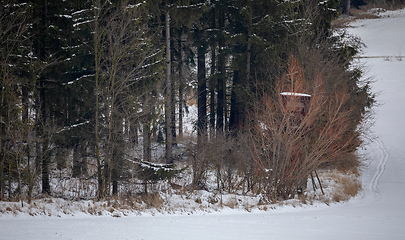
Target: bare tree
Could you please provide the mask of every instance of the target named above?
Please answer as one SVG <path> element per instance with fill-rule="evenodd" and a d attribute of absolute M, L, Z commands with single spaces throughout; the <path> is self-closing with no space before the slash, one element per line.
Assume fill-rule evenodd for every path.
<path fill-rule="evenodd" d="M 102 4 L 98 1 L 94 5 L 96 18 L 94 22 L 94 45 L 96 68 L 95 80 L 96 90 L 96 114 L 95 127 L 96 141 L 99 184 L 99 197 L 110 192 L 110 183 L 112 183 L 112 193 L 117 194 L 119 176 L 122 169 L 125 147 L 123 128 L 124 119 L 138 107 L 140 98 L 143 93 L 135 90 L 142 80 L 148 79 L 146 70 L 151 63 L 152 48 L 147 34 L 148 30 L 140 21 L 140 13 L 137 7 L 124 1 L 115 6 L 107 2 Z M 99 148 L 101 143 L 103 141 L 103 159 Z M 102 168 L 104 168 L 104 177 L 102 177 Z"/>
<path fill-rule="evenodd" d="M 17 196 L 21 197 L 23 193 L 23 173 L 27 174 L 28 181 L 32 180 L 28 176 L 31 171 L 26 145 L 32 125 L 28 117 L 28 108 L 24 94 L 26 85 L 26 80 L 20 77 L 22 69 L 27 62 L 26 56 L 27 52 L 27 41 L 30 15 L 26 13 L 28 7 L 23 5 L 13 4 L 15 1 L 5 1 L 0 7 L 0 97 L 0 196 L 0 200 L 5 197 L 6 189 L 6 180 L 8 183 L 8 196 L 11 197 L 13 181 L 17 181 Z"/>
<path fill-rule="evenodd" d="M 291 56 L 287 72 L 282 78 L 276 81 L 274 97 L 266 94 L 256 106 L 252 121 L 254 123 L 251 129 L 252 147 L 252 153 L 255 163 L 260 171 L 259 175 L 264 183 L 263 188 L 271 201 L 276 201 L 278 197 L 287 198 L 293 196 L 296 188 L 314 171 L 319 168 L 321 164 L 335 161 L 342 154 L 350 150 L 349 146 L 354 142 L 356 136 L 350 131 L 350 109 L 344 108 L 349 96 L 346 88 L 336 89 L 333 94 L 328 94 L 324 87 L 324 82 L 321 74 L 316 74 L 315 79 L 310 81 L 305 79 L 302 68 L 295 58 Z M 310 103 L 305 103 L 306 99 L 310 98 Z"/>

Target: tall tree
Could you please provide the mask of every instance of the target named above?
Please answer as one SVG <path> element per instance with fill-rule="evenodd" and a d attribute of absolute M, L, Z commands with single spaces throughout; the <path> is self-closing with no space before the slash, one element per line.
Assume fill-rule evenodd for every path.
<path fill-rule="evenodd" d="M 133 91 L 135 86 L 140 86 L 142 81 L 148 81 L 147 68 L 154 64 L 151 55 L 154 55 L 153 48 L 148 35 L 148 30 L 144 24 L 139 20 L 141 15 L 140 9 L 135 5 L 130 5 L 127 1 L 123 1 L 117 4 L 106 3 L 96 7 L 96 11 L 100 11 L 95 22 L 95 33 L 94 46 L 96 66 L 96 76 L 95 80 L 96 88 L 96 101 L 99 101 L 96 111 L 100 111 L 100 116 L 96 118 L 96 122 L 101 121 L 96 128 L 101 128 L 95 132 L 102 135 L 102 138 L 98 137 L 99 141 L 103 139 L 103 146 L 104 159 L 98 160 L 104 168 L 104 194 L 118 193 L 118 182 L 122 173 L 123 167 L 127 163 L 124 159 L 124 155 L 126 148 L 126 142 L 123 138 L 123 126 L 124 120 L 128 114 L 138 107 L 138 102 L 143 93 Z"/>
<path fill-rule="evenodd" d="M 206 142 L 207 134 L 207 89 L 206 68 L 205 66 L 206 62 L 205 55 L 207 47 L 205 42 L 201 36 L 200 40 L 197 44 L 197 80 L 198 84 L 197 95 L 198 116 L 197 125 L 197 130 L 198 144 L 204 145 L 204 142 Z"/>
<path fill-rule="evenodd" d="M 69 55 L 67 45 L 67 39 L 69 35 L 69 31 L 62 31 L 72 20 L 65 16 L 67 6 L 63 4 L 45 0 L 33 1 L 33 15 L 35 18 L 33 21 L 32 30 L 35 35 L 33 39 L 32 52 L 36 58 L 45 63 L 46 67 L 38 76 L 36 80 L 36 91 L 34 92 L 36 96 L 35 104 L 36 110 L 36 147 L 37 151 L 36 156 L 37 165 L 41 166 L 42 184 L 42 193 L 46 194 L 50 194 L 50 169 L 51 157 L 54 145 L 54 135 L 63 123 L 61 121 L 61 112 L 63 101 L 59 101 L 63 86 L 63 72 L 65 65 L 65 61 Z"/>
<path fill-rule="evenodd" d="M 225 43 L 226 36 L 225 23 L 225 14 L 226 6 L 222 3 L 218 3 L 218 9 L 216 10 L 218 15 L 218 26 L 219 30 L 218 37 L 218 60 L 217 65 L 218 73 L 216 90 L 217 88 L 217 93 L 216 120 L 217 118 L 216 125 L 216 130 L 219 135 L 224 131 L 224 125 L 226 117 L 224 113 L 226 105 L 226 63 L 225 59 L 226 55 L 225 48 L 226 48 Z"/>
<path fill-rule="evenodd" d="M 166 144 L 166 163 L 173 163 L 172 150 L 173 139 L 172 128 L 174 123 L 171 121 L 173 120 L 172 115 L 173 114 L 172 107 L 172 97 L 171 90 L 172 92 L 171 65 L 171 43 L 170 30 L 171 32 L 170 25 L 170 13 L 168 1 L 166 0 L 166 4 L 165 19 L 165 31 L 166 53 L 166 74 L 165 81 L 166 79 L 165 94 L 165 122 Z"/>
<path fill-rule="evenodd" d="M 2 43 L 0 47 L 0 150 L 0 199 L 4 200 L 7 189 L 9 199 L 12 195 L 12 182 L 17 176 L 19 192 L 18 197 L 22 196 L 22 177 L 23 172 L 21 166 L 25 166 L 26 162 L 26 148 L 24 144 L 28 142 L 29 124 L 27 106 L 27 96 L 24 96 L 29 85 L 29 81 L 24 78 L 29 60 L 28 54 L 29 52 L 29 21 L 31 17 L 29 7 L 17 4 L 13 1 L 5 1 L 0 7 L 0 40 Z M 6 187 L 6 181 L 8 186 Z"/>

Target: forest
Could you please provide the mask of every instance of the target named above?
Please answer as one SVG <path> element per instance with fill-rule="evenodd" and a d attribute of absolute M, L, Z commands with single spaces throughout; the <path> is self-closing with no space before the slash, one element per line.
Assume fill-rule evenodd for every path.
<path fill-rule="evenodd" d="M 114 196 L 135 196 L 161 191 L 153 185 L 166 181 L 174 188 L 264 195 L 269 202 L 291 198 L 305 190 L 307 178 L 321 168 L 357 168 L 360 164 L 354 153 L 360 145 L 363 123 L 374 102 L 369 83 L 362 78 L 362 69 L 351 62 L 362 46 L 360 40 L 332 26 L 332 21 L 352 6 L 357 7 L 368 1 L 270 0 L 80 0 L 64 1 L 34 0 L 30 1 L 4 0 L 0 8 L 0 200 L 19 201 L 50 196 L 71 199 L 89 199 L 100 200 Z M 192 133 L 185 131 L 185 117 L 193 108 L 197 109 Z M 175 180 L 186 176 L 191 181 L 181 186 Z"/>

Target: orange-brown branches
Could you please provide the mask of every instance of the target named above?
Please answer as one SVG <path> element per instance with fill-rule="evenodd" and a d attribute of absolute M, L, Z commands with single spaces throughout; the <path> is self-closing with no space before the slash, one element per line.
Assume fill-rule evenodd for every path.
<path fill-rule="evenodd" d="M 253 157 L 260 171 L 260 176 L 266 184 L 264 188 L 273 201 L 277 197 L 289 198 L 298 185 L 306 181 L 307 177 L 322 164 L 334 161 L 341 154 L 349 150 L 348 146 L 353 142 L 355 136 L 350 136 L 349 125 L 350 109 L 345 108 L 349 92 L 345 89 L 337 89 L 332 93 L 325 91 L 324 82 L 321 74 L 317 74 L 314 79 L 305 79 L 304 72 L 297 60 L 291 56 L 288 69 L 285 75 L 275 83 L 275 92 L 274 96 L 265 95 L 257 104 L 254 111 L 251 132 L 251 136 L 253 145 L 252 150 Z"/>

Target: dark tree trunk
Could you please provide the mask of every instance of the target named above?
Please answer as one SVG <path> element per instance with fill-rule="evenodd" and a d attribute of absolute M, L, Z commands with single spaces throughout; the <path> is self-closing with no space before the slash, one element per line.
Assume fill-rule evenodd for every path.
<path fill-rule="evenodd" d="M 345 0 L 343 4 L 343 14 L 348 14 L 348 15 L 350 14 L 350 10 L 351 2 L 350 0 Z"/>
<path fill-rule="evenodd" d="M 5 133 L 4 129 L 3 124 L 0 124 L 0 200 L 4 200 L 5 188 L 5 180 L 4 169 L 5 165 L 4 162 L 5 158 L 4 139 Z"/>
<path fill-rule="evenodd" d="M 87 176 L 88 174 L 88 150 L 87 146 L 88 146 L 87 144 L 86 146 L 81 148 L 81 158 L 82 156 L 81 173 L 83 177 L 83 175 Z"/>
<path fill-rule="evenodd" d="M 233 83 L 231 97 L 231 106 L 229 124 L 229 129 L 231 132 L 235 132 L 239 128 L 240 122 L 240 101 L 238 101 L 240 92 L 239 93 L 238 89 L 240 85 L 240 77 L 239 70 L 235 70 L 234 73 L 233 79 Z"/>
<path fill-rule="evenodd" d="M 225 94 L 225 79 L 226 75 L 225 64 L 225 53 L 223 52 L 224 42 L 224 37 L 222 32 L 219 37 L 218 46 L 219 44 L 218 63 L 218 69 L 217 92 L 217 120 L 216 127 L 217 133 L 222 133 L 224 129 L 224 120 Z M 223 31 L 224 25 L 224 12 L 221 8 L 219 16 L 219 29 Z"/>
<path fill-rule="evenodd" d="M 245 58 L 237 59 L 235 56 L 235 61 L 238 61 L 239 64 L 243 66 L 246 62 L 246 68 L 241 67 L 240 70 L 234 70 L 233 79 L 233 83 L 231 97 L 231 106 L 229 124 L 229 130 L 236 134 L 237 131 L 240 131 L 243 126 L 244 118 L 243 112 L 245 112 L 246 104 L 246 92 L 248 88 L 250 80 L 250 58 L 251 40 L 250 38 L 251 30 L 249 27 L 248 31 L 246 51 L 244 54 Z"/>
<path fill-rule="evenodd" d="M 210 104 L 209 102 L 210 116 L 209 122 L 210 130 L 210 137 L 212 138 L 214 137 L 215 129 L 215 119 L 216 115 L 215 110 L 215 96 L 216 80 L 215 76 L 216 72 L 216 48 L 217 46 L 215 42 L 211 45 L 211 67 L 209 84 L 210 92 Z M 217 28 L 216 17 L 216 13 L 215 9 L 212 13 L 211 19 L 212 19 L 211 26 L 212 30 Z"/>
<path fill-rule="evenodd" d="M 172 146 L 176 146 L 177 145 L 176 141 L 177 136 L 176 129 L 176 115 L 175 111 L 176 107 L 176 103 L 175 98 L 176 100 L 175 94 L 176 96 L 175 91 L 176 85 L 174 79 L 172 79 L 171 83 L 170 100 L 171 98 L 170 113 L 171 119 L 170 123 L 170 127 L 172 138 Z"/>
<path fill-rule="evenodd" d="M 39 89 L 40 95 L 40 127 L 39 125 L 40 132 L 39 136 L 40 140 L 40 144 L 42 145 L 42 160 L 41 164 L 42 182 L 42 194 L 50 194 L 50 180 L 49 176 L 50 172 L 49 171 L 50 159 L 51 155 L 49 147 L 48 131 L 49 130 L 45 129 L 47 125 L 47 108 L 46 89 L 45 91 L 46 86 L 44 80 L 42 80 L 40 90 Z"/>
<path fill-rule="evenodd" d="M 178 76 L 179 74 L 178 81 L 178 92 L 179 96 L 178 103 L 178 129 L 179 137 L 182 138 L 183 136 L 183 107 L 184 95 L 183 91 L 184 87 L 183 70 L 183 58 L 182 39 L 182 34 L 180 31 L 179 35 L 178 44 L 178 50 L 180 55 L 179 58 L 179 71 Z"/>
<path fill-rule="evenodd" d="M 113 114 L 112 121 L 113 121 L 112 125 L 113 127 L 112 136 L 111 161 L 110 167 L 111 169 L 112 195 L 118 195 L 118 184 L 121 179 L 120 175 L 122 175 L 125 162 L 124 161 L 125 142 L 123 136 L 123 117 L 118 114 L 124 112 L 123 108 L 119 107 L 123 105 L 120 97 L 113 105 L 118 106 L 116 109 L 116 114 Z"/>
<path fill-rule="evenodd" d="M 49 149 L 45 149 L 42 160 L 42 193 L 45 194 L 50 194 L 50 172 L 49 168 L 50 162 L 50 154 Z M 44 147 L 47 148 L 48 142 L 47 140 L 46 143 Z"/>
<path fill-rule="evenodd" d="M 198 120 L 197 124 L 198 144 L 205 142 L 207 135 L 207 110 L 206 106 L 207 98 L 207 94 L 206 87 L 207 89 L 206 79 L 205 56 L 205 47 L 201 45 L 198 48 L 198 71 L 197 75 L 198 81 Z"/>
<path fill-rule="evenodd" d="M 149 124 L 146 119 L 143 125 L 143 160 L 149 162 L 151 161 L 151 140 L 150 138 L 151 136 Z"/>
<path fill-rule="evenodd" d="M 209 102 L 210 110 L 210 118 L 209 122 L 210 130 L 210 135 L 211 139 L 214 135 L 215 129 L 215 116 L 216 118 L 215 109 L 215 76 L 214 78 L 215 72 L 215 61 L 216 55 L 215 46 L 212 46 L 211 53 L 211 75 L 209 83 L 210 93 L 210 104 Z"/>
<path fill-rule="evenodd" d="M 169 10 L 166 11 L 165 21 L 166 43 L 166 93 L 165 112 L 166 144 L 165 143 L 166 149 L 166 163 L 173 163 L 172 151 L 173 137 L 171 129 L 172 123 L 171 124 L 172 119 L 171 115 L 172 111 L 171 110 L 172 106 L 171 95 L 172 86 L 171 77 L 171 60 L 170 37 L 170 19 Z"/>
<path fill-rule="evenodd" d="M 118 194 L 118 183 L 119 175 L 118 170 L 114 168 L 112 171 L 112 194 L 115 196 L 119 195 Z"/>
<path fill-rule="evenodd" d="M 72 176 L 75 177 L 80 177 L 81 173 L 81 148 L 80 144 L 76 144 L 73 151 L 73 163 Z"/>
<path fill-rule="evenodd" d="M 137 145 L 138 145 L 138 128 L 136 120 L 131 120 L 129 128 L 130 128 L 129 131 L 129 138 L 132 144 Z"/>
<path fill-rule="evenodd" d="M 225 81 L 224 76 L 225 74 L 222 67 L 219 67 L 220 75 L 217 82 L 217 109 L 216 113 L 217 117 L 216 128 L 217 132 L 219 133 L 223 132 L 224 128 L 224 115 L 225 95 L 225 89 L 224 84 L 225 86 Z"/>
<path fill-rule="evenodd" d="M 178 134 L 179 138 L 182 138 L 183 136 L 183 110 L 184 98 L 183 87 L 184 89 L 182 77 L 180 74 L 179 83 L 179 95 L 178 110 L 179 108 L 178 117 L 178 123 L 179 121 L 178 128 Z"/>

